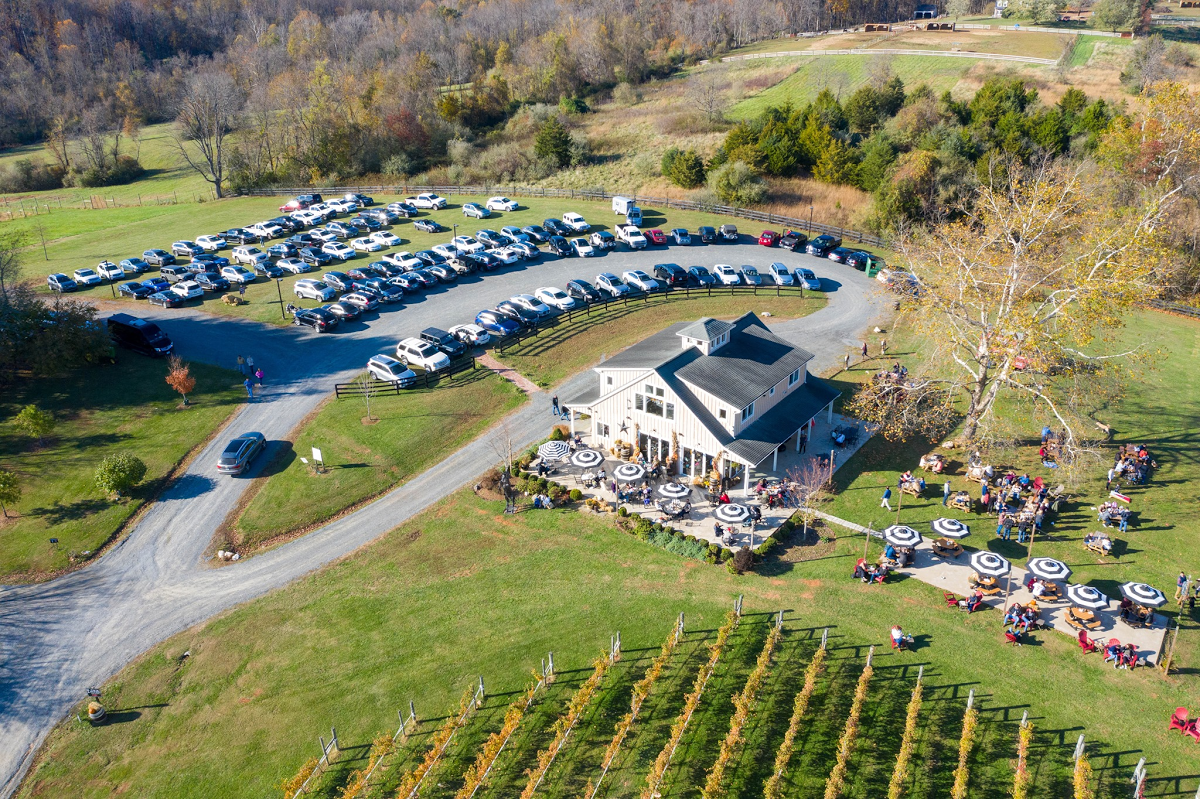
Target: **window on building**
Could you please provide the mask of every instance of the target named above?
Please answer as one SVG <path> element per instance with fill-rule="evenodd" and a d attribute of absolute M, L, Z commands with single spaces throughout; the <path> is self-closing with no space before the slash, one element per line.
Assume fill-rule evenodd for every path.
<path fill-rule="evenodd" d="M 634 401 L 635 409 L 640 411 L 644 410 L 644 395 L 640 393 L 635 393 Z"/>
<path fill-rule="evenodd" d="M 747 407 L 742 410 L 741 417 L 742 421 L 747 420 L 753 416 L 755 411 L 755 403 L 751 402 Z"/>
<path fill-rule="evenodd" d="M 674 420 L 674 404 L 670 403 L 651 395 L 640 394 L 635 394 L 635 408 L 648 414 Z"/>
<path fill-rule="evenodd" d="M 773 385 L 769 390 L 768 395 L 773 397 L 773 396 L 775 392 L 775 388 Z"/>
<path fill-rule="evenodd" d="M 800 370 L 796 370 L 789 376 L 788 385 L 790 387 L 795 385 L 799 380 Z"/>
<path fill-rule="evenodd" d="M 612 376 L 607 376 L 606 378 L 606 382 L 609 386 L 613 385 L 613 380 Z"/>
<path fill-rule="evenodd" d="M 598 423 L 597 427 L 599 436 L 608 438 L 609 434 L 609 426 L 606 424 Z"/>
<path fill-rule="evenodd" d="M 725 409 L 719 409 L 719 418 L 721 419 L 725 419 L 727 418 L 727 414 Z"/>
<path fill-rule="evenodd" d="M 656 398 L 649 396 L 646 399 L 646 413 L 657 416 L 663 416 L 664 412 L 663 402 Z"/>
<path fill-rule="evenodd" d="M 674 420 L 675 416 L 673 403 L 665 403 L 665 419 L 670 420 Z"/>

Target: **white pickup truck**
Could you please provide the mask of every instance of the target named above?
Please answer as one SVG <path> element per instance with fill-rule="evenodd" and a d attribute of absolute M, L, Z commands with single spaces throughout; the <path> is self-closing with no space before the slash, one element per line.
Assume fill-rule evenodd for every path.
<path fill-rule="evenodd" d="M 632 224 L 619 224 L 614 227 L 614 232 L 617 238 L 625 243 L 632 249 L 642 249 L 647 247 L 647 240 L 637 226 Z"/>
<path fill-rule="evenodd" d="M 413 197 L 406 198 L 404 202 L 421 209 L 442 209 L 446 207 L 447 203 L 445 199 L 434 193 L 424 193 Z"/>

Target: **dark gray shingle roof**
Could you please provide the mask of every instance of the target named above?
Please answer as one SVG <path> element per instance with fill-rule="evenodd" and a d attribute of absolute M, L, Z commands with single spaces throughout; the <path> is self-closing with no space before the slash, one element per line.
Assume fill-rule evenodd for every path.
<path fill-rule="evenodd" d="M 841 393 L 821 379 L 809 376 L 804 384 L 797 388 L 747 428 L 735 439 L 723 444 L 736 458 L 743 462 L 757 465 L 770 456 L 774 449 L 786 440 Z"/>
<path fill-rule="evenodd" d="M 734 328 L 732 324 L 707 317 L 703 317 L 695 322 L 689 324 L 677 332 L 677 335 L 700 340 L 711 341 Z"/>
<path fill-rule="evenodd" d="M 813 355 L 771 333 L 753 313 L 748 313 L 733 323 L 729 342 L 712 353 L 675 368 L 678 377 L 739 409 L 744 408 L 782 380 L 812 359 Z"/>
<path fill-rule="evenodd" d="M 607 368 L 654 369 L 679 356 L 685 354 L 689 351 L 698 357 L 703 355 L 693 348 L 687 351 L 683 350 L 678 331 L 692 323 L 680 322 L 635 344 L 616 354 L 599 364 L 599 368 Z"/>

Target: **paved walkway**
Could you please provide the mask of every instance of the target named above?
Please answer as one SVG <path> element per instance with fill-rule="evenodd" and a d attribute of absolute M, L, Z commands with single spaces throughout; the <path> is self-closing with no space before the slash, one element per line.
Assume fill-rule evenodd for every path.
<path fill-rule="evenodd" d="M 490 352 L 485 351 L 475 357 L 477 362 L 506 380 L 510 381 L 527 394 L 531 395 L 540 391 L 538 386 L 514 369 L 499 362 Z"/>
<path fill-rule="evenodd" d="M 964 597 L 972 591 L 969 580 L 972 570 L 969 564 L 970 551 L 965 551 L 956 559 L 944 559 L 934 556 L 930 539 L 924 530 L 919 530 L 925 537 L 916 549 L 912 566 L 899 571 L 942 590 Z M 1113 602 L 1113 609 L 1095 611 L 1101 620 L 1100 628 L 1089 632 L 1089 637 L 1095 640 L 1117 639 L 1123 644 L 1133 644 L 1141 656 L 1151 663 L 1156 663 L 1163 646 L 1167 629 L 1165 617 L 1156 614 L 1154 627 L 1147 628 L 1134 628 L 1120 618 Z M 1052 629 L 1077 639 L 1078 630 L 1067 623 L 1066 616 L 1070 603 L 1065 597 L 1065 584 L 1058 584 L 1064 599 L 1057 602 L 1037 601 L 1042 610 L 1042 618 Z M 1026 604 L 1033 599 L 1032 594 L 1023 587 L 1029 572 L 1014 565 L 1009 576 L 1011 591 L 1008 597 L 1008 604 L 1017 603 Z M 1005 595 L 1001 594 L 993 597 L 985 597 L 984 603 L 997 611 L 997 632 L 999 636 L 1005 605 Z M 817 510 L 817 515 L 834 524 L 865 533 L 867 528 Z M 987 535 L 987 530 L 975 530 L 972 535 Z M 986 520 L 976 526 L 984 528 L 987 524 Z M 880 531 L 872 531 L 873 535 L 880 536 Z"/>

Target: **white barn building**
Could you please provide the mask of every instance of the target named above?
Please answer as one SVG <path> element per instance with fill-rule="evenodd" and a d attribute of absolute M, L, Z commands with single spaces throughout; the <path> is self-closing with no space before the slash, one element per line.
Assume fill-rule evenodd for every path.
<path fill-rule="evenodd" d="M 749 482 L 751 469 L 776 471 L 778 453 L 787 445 L 799 449 L 800 435 L 822 411 L 832 418 L 832 406 L 840 392 L 806 372 L 812 354 L 774 335 L 756 315 L 749 313 L 730 323 L 709 318 L 676 324 L 597 365 L 595 382 L 577 394 L 559 402 L 564 408 L 589 415 L 593 446 L 607 450 L 617 439 L 638 446 L 649 461 L 664 460 L 678 448 L 678 473 L 697 477 L 716 467 L 724 477 Z"/>

